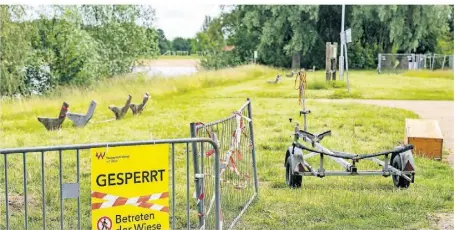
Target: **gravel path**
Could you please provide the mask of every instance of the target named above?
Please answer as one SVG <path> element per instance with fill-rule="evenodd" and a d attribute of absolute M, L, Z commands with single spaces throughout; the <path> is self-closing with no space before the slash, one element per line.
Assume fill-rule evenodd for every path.
<path fill-rule="evenodd" d="M 447 158 L 447 160 L 453 168 L 454 162 L 453 148 L 454 146 L 454 101 L 426 101 L 404 100 L 365 100 L 343 99 L 338 100 L 322 99 L 314 99 L 320 101 L 332 102 L 347 103 L 351 102 L 383 106 L 406 109 L 412 111 L 416 113 L 423 119 L 430 119 L 437 120 L 441 129 L 444 138 L 443 143 L 444 148 L 448 150 L 450 154 Z"/>

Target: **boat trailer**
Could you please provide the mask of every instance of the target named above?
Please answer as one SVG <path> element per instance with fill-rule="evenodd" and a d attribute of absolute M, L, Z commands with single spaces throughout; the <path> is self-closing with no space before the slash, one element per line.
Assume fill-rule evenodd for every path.
<path fill-rule="evenodd" d="M 368 175 L 381 175 L 385 177 L 391 176 L 395 186 L 399 188 L 408 188 L 410 183 L 414 183 L 415 173 L 415 163 L 412 153 L 413 145 L 406 145 L 398 146 L 391 150 L 368 154 L 356 154 L 331 150 L 320 144 L 324 137 L 331 135 L 331 131 L 326 131 L 318 134 L 314 134 L 307 131 L 307 116 L 311 111 L 305 109 L 304 91 L 300 95 L 302 102 L 303 109 L 299 114 L 304 116 L 304 130 L 301 130 L 297 121 L 293 132 L 294 140 L 291 146 L 289 146 L 286 152 L 284 164 L 286 171 L 286 184 L 291 187 L 301 187 L 303 176 L 314 176 L 322 178 L 326 176 L 345 176 Z M 363 159 L 372 161 L 383 167 L 382 170 L 376 170 L 362 171 L 358 170 L 356 163 Z M 324 168 L 324 158 L 328 158 L 339 164 L 345 170 L 335 171 L 326 171 Z M 319 166 L 316 170 L 305 160 L 319 155 L 320 160 Z M 307 145 L 310 144 L 312 148 L 298 142 L 302 139 Z M 378 159 L 379 156 L 384 156 L 383 160 Z M 292 123 L 292 117 L 288 120 Z M 303 91 L 305 87 L 299 89 Z"/>

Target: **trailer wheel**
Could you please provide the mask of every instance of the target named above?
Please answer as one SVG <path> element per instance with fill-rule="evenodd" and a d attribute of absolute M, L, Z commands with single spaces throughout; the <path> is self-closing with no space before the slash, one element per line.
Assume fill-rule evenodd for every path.
<path fill-rule="evenodd" d="M 393 182 L 396 187 L 401 188 L 408 188 L 410 185 L 410 181 L 407 180 L 400 176 L 396 175 L 392 175 Z M 392 162 L 392 166 L 397 169 L 402 170 L 402 164 L 401 159 L 399 154 L 397 154 L 393 157 Z M 411 176 L 410 174 L 409 176 Z"/>
<path fill-rule="evenodd" d="M 287 160 L 286 169 L 286 184 L 290 187 L 297 188 L 301 187 L 302 181 L 302 176 L 300 175 L 294 175 L 292 171 L 290 162 L 288 161 Z"/>

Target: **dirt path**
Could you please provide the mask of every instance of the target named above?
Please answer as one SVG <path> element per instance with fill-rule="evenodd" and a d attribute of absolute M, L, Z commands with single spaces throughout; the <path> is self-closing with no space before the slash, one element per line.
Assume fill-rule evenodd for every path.
<path fill-rule="evenodd" d="M 426 119 L 430 119 L 437 120 L 441 129 L 444 138 L 443 143 L 444 148 L 448 150 L 450 154 L 446 159 L 450 164 L 453 168 L 454 162 L 453 148 L 454 146 L 454 101 L 425 101 L 403 100 L 363 100 L 343 99 L 339 100 L 319 99 L 314 99 L 320 101 L 346 103 L 351 102 L 383 106 L 406 109 L 414 112 L 418 114 L 421 118 Z"/>

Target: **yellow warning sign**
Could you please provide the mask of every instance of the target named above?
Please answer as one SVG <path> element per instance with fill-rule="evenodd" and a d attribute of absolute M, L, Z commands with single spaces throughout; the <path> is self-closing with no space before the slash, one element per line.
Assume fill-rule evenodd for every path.
<path fill-rule="evenodd" d="M 168 156 L 169 146 L 165 144 L 152 145 L 117 147 L 111 147 L 95 148 L 91 150 L 91 192 L 92 214 L 92 230 L 164 230 L 169 229 L 169 186 L 168 182 L 169 174 L 169 167 Z"/>

